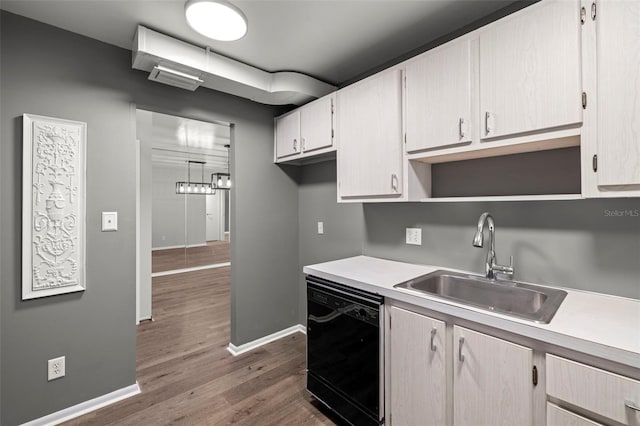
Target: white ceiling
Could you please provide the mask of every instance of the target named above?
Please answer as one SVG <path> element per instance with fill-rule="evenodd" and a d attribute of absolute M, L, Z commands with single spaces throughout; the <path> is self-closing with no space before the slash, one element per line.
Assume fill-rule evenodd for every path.
<path fill-rule="evenodd" d="M 137 129 L 137 137 L 144 142 L 149 144 L 152 149 L 152 161 L 156 163 L 171 164 L 185 167 L 188 161 L 201 161 L 206 163 L 208 169 L 212 168 L 220 172 L 227 172 L 230 140 L 230 129 L 229 125 L 202 121 L 138 109 L 136 113 Z M 200 172 L 199 165 L 196 171 Z"/>
<path fill-rule="evenodd" d="M 139 24 L 199 46 L 210 46 L 213 51 L 267 71 L 295 71 L 304 73 L 332 84 L 339 85 L 462 27 L 510 4 L 513 0 L 267 0 L 232 1 L 247 15 L 249 25 L 248 34 L 241 40 L 230 42 L 212 41 L 194 32 L 184 20 L 184 0 L 1 0 L 0 5 L 2 9 L 130 50 L 136 27 Z"/>

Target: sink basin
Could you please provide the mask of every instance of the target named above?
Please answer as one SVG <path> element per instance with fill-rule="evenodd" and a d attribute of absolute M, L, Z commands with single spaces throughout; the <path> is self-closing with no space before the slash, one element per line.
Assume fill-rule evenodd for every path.
<path fill-rule="evenodd" d="M 567 294 L 565 291 L 539 286 L 510 281 L 497 280 L 473 275 L 439 270 L 434 272 L 394 286 L 396 288 L 404 289 L 412 293 L 432 295 L 488 310 L 540 323 L 549 323 Z"/>

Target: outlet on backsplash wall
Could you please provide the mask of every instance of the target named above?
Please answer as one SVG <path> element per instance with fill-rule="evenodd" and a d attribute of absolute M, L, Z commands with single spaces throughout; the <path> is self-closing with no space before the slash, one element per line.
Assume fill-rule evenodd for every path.
<path fill-rule="evenodd" d="M 640 288 L 636 279 L 640 274 L 640 265 L 637 261 L 640 250 L 640 217 L 632 213 L 640 209 L 640 199 L 596 199 L 561 201 L 415 203 L 363 204 L 364 233 L 363 254 L 387 259 L 467 270 L 483 274 L 486 252 L 473 248 L 472 241 L 479 215 L 486 211 L 491 212 L 496 222 L 496 251 L 499 257 L 497 261 L 508 264 L 509 256 L 513 255 L 517 263 L 516 280 L 578 289 L 640 299 Z M 413 223 L 429 235 L 429 239 L 420 247 L 410 247 L 397 235 L 402 235 L 407 223 Z"/>

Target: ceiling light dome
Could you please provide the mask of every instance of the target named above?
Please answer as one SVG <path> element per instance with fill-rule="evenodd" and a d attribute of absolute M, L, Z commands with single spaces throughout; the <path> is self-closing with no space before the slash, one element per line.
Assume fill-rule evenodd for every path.
<path fill-rule="evenodd" d="M 191 28 L 203 35 L 214 40 L 225 41 L 231 41 L 240 39 L 247 33 L 247 19 L 240 9 L 228 2 L 223 0 L 188 0 L 185 5 L 185 13 L 186 19 Z"/>

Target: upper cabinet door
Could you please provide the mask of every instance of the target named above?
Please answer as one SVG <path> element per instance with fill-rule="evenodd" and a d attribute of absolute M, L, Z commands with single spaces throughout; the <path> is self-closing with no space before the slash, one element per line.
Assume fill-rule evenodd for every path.
<path fill-rule="evenodd" d="M 399 197 L 402 193 L 402 163 L 403 157 L 401 83 L 402 77 L 400 69 L 382 72 L 337 92 L 337 99 L 338 189 L 339 197 Z"/>
<path fill-rule="evenodd" d="M 300 111 L 296 109 L 296 111 L 281 117 L 276 120 L 276 156 L 278 159 L 300 153 L 301 152 L 300 129 Z"/>
<path fill-rule="evenodd" d="M 301 142 L 303 152 L 307 152 L 330 147 L 333 145 L 333 109 L 334 95 L 328 95 L 301 108 L 300 113 Z"/>
<path fill-rule="evenodd" d="M 471 142 L 472 121 L 471 112 L 471 39 L 451 42 L 428 53 L 416 60 L 409 63 L 406 68 L 406 144 L 408 152 L 430 149 L 445 146 Z"/>
<path fill-rule="evenodd" d="M 640 185 L 640 1 L 629 1 L 599 1 L 597 8 L 596 27 L 597 61 L 598 133 L 597 137 L 598 163 L 598 186 L 621 186 Z"/>
<path fill-rule="evenodd" d="M 485 139 L 525 133 L 545 131 L 578 124 L 582 122 L 580 55 L 580 5 L 578 0 L 556 0 L 539 3 L 490 26 L 480 34 L 480 102 L 481 138 Z"/>

